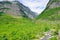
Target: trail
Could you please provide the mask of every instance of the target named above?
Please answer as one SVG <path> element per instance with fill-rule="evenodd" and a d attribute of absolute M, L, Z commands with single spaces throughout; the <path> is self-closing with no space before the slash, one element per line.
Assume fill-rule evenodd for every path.
<path fill-rule="evenodd" d="M 38 39 L 33 39 L 36 40 L 49 40 L 49 38 L 55 37 L 51 35 L 52 33 L 52 31 L 47 31 L 49 32 L 45 32 L 43 37 L 38 37 Z"/>

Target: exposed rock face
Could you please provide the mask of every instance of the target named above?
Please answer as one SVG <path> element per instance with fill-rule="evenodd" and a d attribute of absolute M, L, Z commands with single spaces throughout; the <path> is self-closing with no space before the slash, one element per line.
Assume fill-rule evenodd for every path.
<path fill-rule="evenodd" d="M 21 3 L 17 1 L 12 1 L 14 2 L 10 2 L 13 4 L 8 4 L 8 3 L 3 5 L 2 3 L 2 7 L 3 6 L 7 8 L 11 8 L 10 9 L 5 11 L 6 13 L 12 16 L 17 17 L 23 16 L 26 17 L 33 19 L 34 18 L 37 16 L 36 13 L 32 12 L 29 8 L 25 6 Z M 1 2 L 0 4 L 1 5 Z"/>
<path fill-rule="evenodd" d="M 37 16 L 37 14 L 36 13 L 31 11 L 28 7 L 24 6 L 22 3 L 18 2 L 18 4 L 21 10 L 19 11 L 23 11 L 24 14 L 30 18 L 33 18 Z"/>
<path fill-rule="evenodd" d="M 12 2 L 12 4 L 5 4 L 6 9 L 7 8 L 11 8 L 8 10 L 6 10 L 6 13 L 14 17 L 20 17 L 22 15 L 18 5 L 16 5 L 17 3 L 16 2 Z"/>
<path fill-rule="evenodd" d="M 50 0 L 47 6 L 49 7 L 47 8 L 53 8 L 60 7 L 60 0 Z"/>

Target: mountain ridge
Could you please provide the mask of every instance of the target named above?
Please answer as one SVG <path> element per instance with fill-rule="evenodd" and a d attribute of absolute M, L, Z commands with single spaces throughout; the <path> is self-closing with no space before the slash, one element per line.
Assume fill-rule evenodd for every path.
<path fill-rule="evenodd" d="M 60 12 L 60 0 L 50 0 L 46 7 L 46 9 L 36 18 L 40 19 L 44 19 L 53 20 L 60 20 L 60 15 L 59 17 L 60 13 L 59 10 Z M 53 15 L 53 16 L 52 17 L 52 15 Z"/>
<path fill-rule="evenodd" d="M 7 8 L 10 8 L 10 10 L 6 10 L 5 13 L 6 13 L 15 17 L 15 16 L 18 17 L 23 16 L 24 17 L 31 18 L 32 19 L 36 17 L 38 15 L 36 13 L 32 11 L 27 7 L 18 1 L 12 1 L 14 2 L 7 1 L 8 3 L 3 5 L 3 4 L 1 5 Z M 0 4 L 4 2 L 3 1 L 1 2 L 0 3 Z M 8 4 L 9 2 L 13 4 Z"/>
<path fill-rule="evenodd" d="M 47 8 L 53 8 L 60 7 L 60 0 L 50 0 L 48 4 L 47 3 Z"/>

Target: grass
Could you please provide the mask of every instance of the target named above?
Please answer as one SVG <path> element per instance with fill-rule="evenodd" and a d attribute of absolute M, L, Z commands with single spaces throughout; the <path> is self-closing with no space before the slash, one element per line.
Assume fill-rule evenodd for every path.
<path fill-rule="evenodd" d="M 40 16 L 38 17 L 39 19 L 36 20 L 31 20 L 27 18 L 21 17 L 20 18 L 13 18 L 13 17 L 11 17 L 11 16 L 3 13 L 0 13 L 2 15 L 0 15 L 0 40 L 33 40 L 34 39 L 37 38 L 37 36 L 36 35 L 40 35 L 38 37 L 41 36 L 41 37 L 44 36 L 44 32 L 48 31 L 52 29 L 52 31 L 54 31 L 53 34 L 55 36 L 55 35 L 58 35 L 58 29 L 60 25 L 60 21 L 56 20 L 55 18 L 58 18 L 59 20 L 60 16 L 58 16 L 56 15 L 57 11 L 59 11 L 60 10 L 60 7 L 59 8 L 49 9 L 49 10 L 47 10 L 41 14 Z M 54 18 L 54 21 L 50 21 L 53 20 L 52 17 Z M 54 38 L 50 40 L 55 40 Z M 44 20 L 42 20 L 43 18 Z M 48 19 L 47 21 L 46 19 Z M 54 15 L 52 16 L 52 15 Z M 59 14 L 60 15 L 60 14 Z M 50 18 L 51 17 L 51 18 Z"/>
<path fill-rule="evenodd" d="M 58 8 L 49 9 L 45 11 L 40 15 L 36 18 L 39 19 L 47 19 L 51 20 L 60 19 L 60 13 L 57 12 L 60 11 L 60 7 L 56 7 Z"/>
<path fill-rule="evenodd" d="M 53 37 L 48 40 L 57 40 L 57 38 L 55 37 Z"/>

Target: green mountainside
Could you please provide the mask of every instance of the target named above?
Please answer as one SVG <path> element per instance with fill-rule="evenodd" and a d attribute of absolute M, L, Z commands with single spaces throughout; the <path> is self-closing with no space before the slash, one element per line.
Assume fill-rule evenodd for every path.
<path fill-rule="evenodd" d="M 47 6 L 47 8 L 36 18 L 40 19 L 44 19 L 53 20 L 59 20 L 60 18 L 60 0 L 50 0 L 50 1 Z"/>
<path fill-rule="evenodd" d="M 40 18 L 43 19 L 54 20 L 60 20 L 60 7 L 55 8 L 49 9 L 45 11 L 40 15 L 38 16 L 39 20 Z"/>
<path fill-rule="evenodd" d="M 55 21 L 43 20 L 42 19 L 36 20 L 31 20 L 26 18 L 20 17 L 22 18 L 14 18 L 9 15 L 5 14 L 2 14 L 0 17 L 0 40 L 32 40 L 38 38 L 40 38 L 36 36 L 39 35 L 41 37 L 44 36 L 44 32 L 46 32 L 50 30 L 54 31 L 51 33 L 54 35 L 58 35 L 57 32 L 58 34 L 58 29 L 59 23 L 60 21 L 56 21 L 55 23 Z"/>
<path fill-rule="evenodd" d="M 60 31 L 60 7 L 55 7 L 57 8 L 45 8 L 47 9 L 43 12 L 42 13 L 42 14 L 37 17 L 37 18 L 32 20 L 28 18 L 24 17 L 26 18 L 22 17 L 18 18 L 13 18 L 12 16 L 2 12 L 0 12 L 0 40 L 40 40 L 41 37 L 45 36 L 45 32 L 52 31 L 51 34 L 51 35 L 55 37 L 50 37 L 49 40 L 58 40 L 60 36 L 58 36 L 60 32 L 59 29 Z M 58 0 L 54 0 L 55 2 Z M 50 5 L 50 4 L 49 3 L 49 5 Z M 49 6 L 48 5 L 48 7 L 49 7 Z M 49 34 L 49 33 L 48 32 L 48 34 Z"/>

